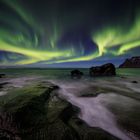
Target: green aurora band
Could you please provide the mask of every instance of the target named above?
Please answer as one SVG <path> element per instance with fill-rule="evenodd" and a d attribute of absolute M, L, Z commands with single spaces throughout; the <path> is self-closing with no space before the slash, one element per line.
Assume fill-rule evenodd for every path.
<path fill-rule="evenodd" d="M 126 31 L 124 31 L 123 26 L 114 26 L 106 27 L 101 30 L 98 32 L 94 34 L 92 38 L 94 42 L 98 45 L 99 50 L 99 54 L 97 55 L 102 56 L 103 54 L 110 53 L 111 53 L 116 56 L 121 55 L 126 53 L 132 49 L 136 48 L 140 46 L 140 16 L 137 16 L 133 25 Z M 110 48 L 116 47 L 117 45 L 118 49 L 114 51 L 110 50 Z"/>
<path fill-rule="evenodd" d="M 102 57 L 104 55 L 110 54 L 113 56 L 118 56 L 129 53 L 131 50 L 136 48 L 140 46 L 140 16 L 136 16 L 135 22 L 131 26 L 126 32 L 123 28 L 125 26 L 106 26 L 99 30 L 93 32 L 95 33 L 90 33 L 92 41 L 97 44 L 98 49 L 93 51 L 89 54 L 84 54 L 84 47 L 82 43 L 79 50 L 75 49 L 77 47 L 72 44 L 67 44 L 65 48 L 61 48 L 58 44 L 61 35 L 64 30 L 59 24 L 57 25 L 54 20 L 53 28 L 49 29 L 51 27 L 46 27 L 46 29 L 42 28 L 41 29 L 41 25 L 37 25 L 37 22 L 31 17 L 33 17 L 26 9 L 26 13 L 24 9 L 21 5 L 17 0 L 2 0 L 9 8 L 13 10 L 16 14 L 18 18 L 13 19 L 10 15 L 4 13 L 0 13 L 0 20 L 5 21 L 3 22 L 7 24 L 11 27 L 8 28 L 4 26 L 0 27 L 0 51 L 4 51 L 8 53 L 8 58 L 13 59 L 12 64 L 7 58 L 3 58 L 3 59 L 0 65 L 20 65 L 31 64 L 35 63 L 42 62 L 46 64 L 59 63 L 68 62 L 83 61 L 87 61 Z M 42 41 L 41 38 L 46 38 L 46 41 Z M 15 32 L 13 34 L 13 28 Z M 114 50 L 113 48 L 118 48 Z"/>

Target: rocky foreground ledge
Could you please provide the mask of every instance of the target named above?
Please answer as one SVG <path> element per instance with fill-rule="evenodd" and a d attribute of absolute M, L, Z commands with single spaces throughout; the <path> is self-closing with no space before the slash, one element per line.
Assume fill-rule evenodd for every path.
<path fill-rule="evenodd" d="M 92 140 L 90 139 L 99 140 L 117 140 L 117 138 L 98 128 L 92 128 L 87 125 L 81 120 L 77 116 L 77 114 L 80 110 L 76 107 L 66 101 L 59 98 L 57 94 L 59 87 L 48 82 L 43 82 L 36 84 L 27 86 L 23 88 L 17 89 L 5 95 L 0 97 L 0 139 L 3 140 Z"/>

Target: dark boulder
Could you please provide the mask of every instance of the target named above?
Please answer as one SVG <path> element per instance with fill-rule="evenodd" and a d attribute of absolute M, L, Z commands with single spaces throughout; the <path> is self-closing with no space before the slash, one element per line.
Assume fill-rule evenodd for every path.
<path fill-rule="evenodd" d="M 137 85 L 138 81 L 132 81 L 132 83 L 136 83 Z"/>
<path fill-rule="evenodd" d="M 6 76 L 5 74 L 0 74 L 0 78 L 2 78 Z"/>
<path fill-rule="evenodd" d="M 115 67 L 112 63 L 108 63 L 106 64 L 105 64 L 101 66 L 91 67 L 89 71 L 90 76 L 112 76 L 116 75 L 116 71 Z"/>
<path fill-rule="evenodd" d="M 83 72 L 80 71 L 76 69 L 76 70 L 71 71 L 71 77 L 74 78 L 78 78 L 78 79 L 82 77 L 83 76 Z"/>

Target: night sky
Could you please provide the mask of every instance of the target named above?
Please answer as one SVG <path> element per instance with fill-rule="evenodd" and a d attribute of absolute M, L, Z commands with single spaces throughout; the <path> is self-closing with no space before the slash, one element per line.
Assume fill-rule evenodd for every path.
<path fill-rule="evenodd" d="M 99 65 L 104 63 L 111 62 L 118 66 L 121 63 L 127 58 L 140 55 L 140 1 L 136 0 L 0 0 L 0 66 L 13 66 L 44 67 L 89 67 L 95 65 Z"/>

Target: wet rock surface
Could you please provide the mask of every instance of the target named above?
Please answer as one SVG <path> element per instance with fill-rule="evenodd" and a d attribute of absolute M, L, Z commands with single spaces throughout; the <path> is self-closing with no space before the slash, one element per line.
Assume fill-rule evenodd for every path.
<path fill-rule="evenodd" d="M 114 104 L 111 105 L 113 106 L 109 105 L 108 107 L 115 115 L 116 116 L 118 125 L 126 131 L 124 132 L 128 132 L 126 133 L 130 135 L 129 136 L 133 137 L 132 140 L 135 137 L 136 140 L 139 140 L 140 138 L 140 122 L 139 124 L 140 120 L 139 121 L 140 112 L 137 110 L 139 110 L 139 106 L 134 105 L 132 106 L 127 104 L 127 102 L 123 103 L 128 105 L 127 109 L 125 106 L 121 106 L 122 102 L 121 104 L 120 102 L 120 106 L 121 110 L 123 110 L 121 113 L 119 109 L 118 109 L 119 107 Z M 138 104 L 140 103 L 138 102 L 137 102 Z M 121 102 L 121 99 L 120 101 Z"/>
<path fill-rule="evenodd" d="M 60 99 L 56 91 L 59 90 L 59 87 L 50 83 L 42 82 L 31 86 L 27 86 L 21 89 L 15 90 L 12 94 L 14 95 L 9 97 L 6 94 L 3 103 L 0 99 L 1 104 L 0 109 L 0 139 L 3 140 L 9 139 L 10 140 L 67 140 L 92 140 L 90 139 L 99 140 L 117 140 L 117 138 L 102 130 L 98 128 L 90 127 L 76 116 L 80 112 L 79 108 L 75 107 L 70 103 L 62 99 Z"/>

